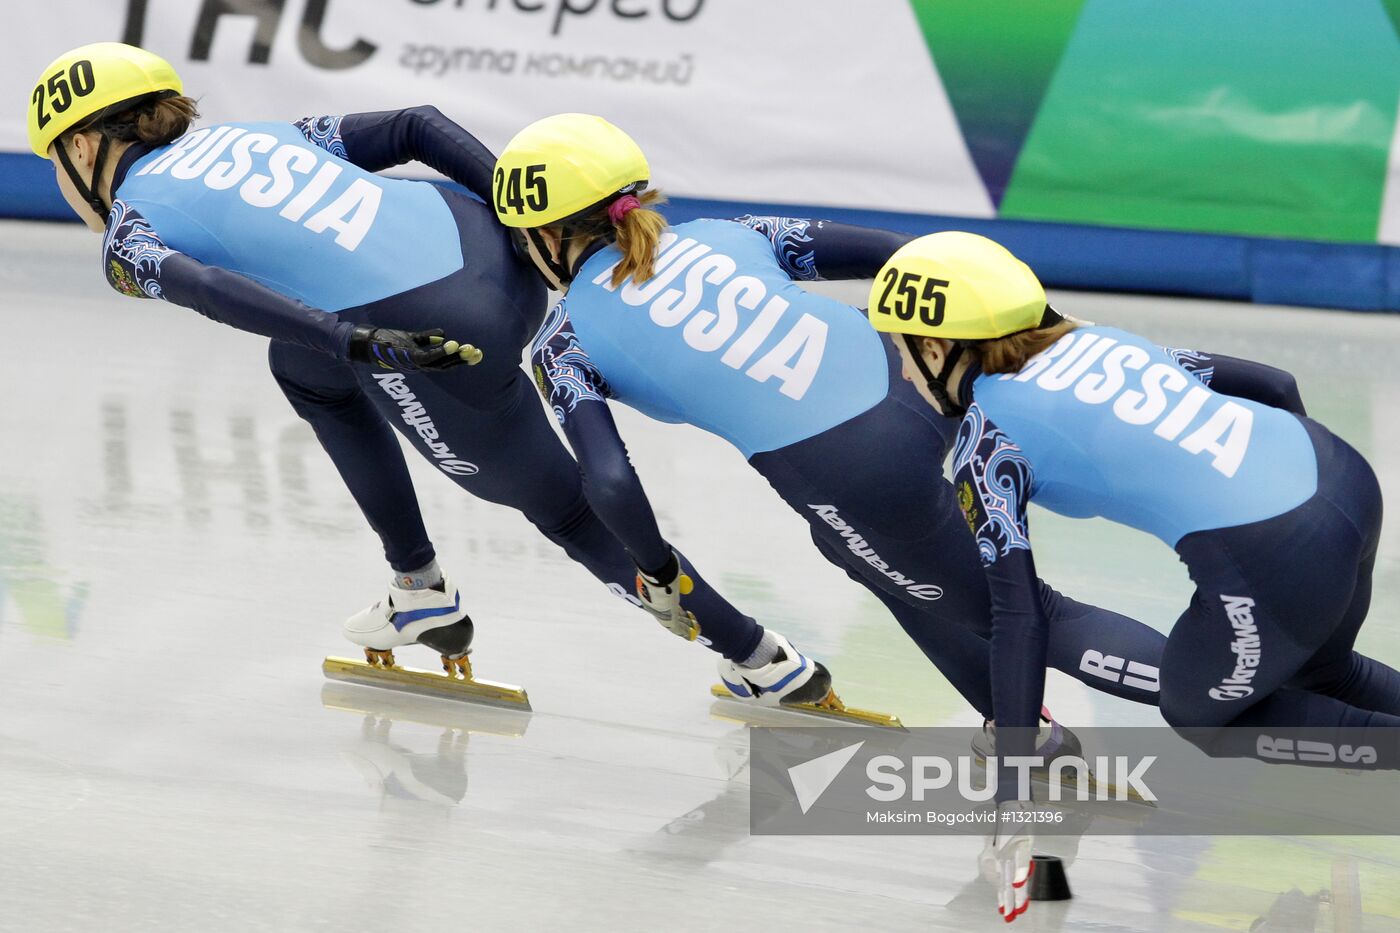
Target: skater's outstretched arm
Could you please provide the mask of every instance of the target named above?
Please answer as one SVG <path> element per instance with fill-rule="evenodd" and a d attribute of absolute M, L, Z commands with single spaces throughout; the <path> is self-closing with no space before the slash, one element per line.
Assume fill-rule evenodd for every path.
<path fill-rule="evenodd" d="M 1178 364 L 1215 391 L 1228 395 L 1251 400 L 1300 415 L 1307 415 L 1295 377 L 1285 370 L 1246 359 L 1185 349 L 1165 348 Z"/>
<path fill-rule="evenodd" d="M 611 415 L 606 399 L 610 393 L 605 381 L 581 347 L 568 318 L 565 301 L 558 302 L 536 338 L 532 352 L 532 365 L 540 391 L 560 422 L 579 463 L 586 498 L 604 523 L 623 543 L 639 569 L 649 572 L 662 570 L 670 564 L 673 552 L 660 533 L 653 511 Z"/>
<path fill-rule="evenodd" d="M 378 171 L 412 161 L 427 165 L 489 203 L 495 156 L 469 132 L 429 104 L 402 110 L 301 118 L 296 124 L 310 141 L 368 171 Z"/>
<path fill-rule="evenodd" d="M 130 297 L 163 299 L 194 310 L 211 319 L 243 330 L 347 359 L 354 326 L 275 291 L 244 275 L 204 263 L 167 247 L 149 221 L 120 198 L 114 204 L 104 243 L 104 268 L 111 287 Z"/>
<path fill-rule="evenodd" d="M 771 216 L 746 215 L 734 221 L 769 238 L 780 266 L 795 280 L 836 280 L 873 278 L 892 253 L 914 238 L 910 235 L 876 228 L 871 228 L 825 220 Z"/>
<path fill-rule="evenodd" d="M 436 369 L 481 360 L 476 348 L 443 339 L 441 331 L 415 333 L 357 326 L 282 294 L 240 273 L 206 264 L 166 246 L 150 222 L 133 207 L 118 198 L 114 203 L 104 242 L 104 266 L 109 283 L 118 292 L 133 297 L 163 299 L 194 310 L 215 321 L 277 340 L 325 353 L 345 361 L 374 362 L 387 369 Z"/>
<path fill-rule="evenodd" d="M 1048 625 L 1039 596 L 1040 586 L 1029 542 L 1026 512 L 1034 480 L 1030 462 L 1018 446 L 973 403 L 960 425 L 954 457 L 954 484 L 958 501 L 978 545 L 991 596 L 992 620 L 992 697 L 998 737 L 998 752 L 1003 756 L 1032 755 L 1042 702 L 1048 650 Z M 999 777 L 997 800 L 1016 799 L 1016 788 L 1004 768 Z"/>

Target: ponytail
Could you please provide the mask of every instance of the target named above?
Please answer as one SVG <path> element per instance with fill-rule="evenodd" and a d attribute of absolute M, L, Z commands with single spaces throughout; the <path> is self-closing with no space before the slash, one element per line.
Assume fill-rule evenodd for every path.
<path fill-rule="evenodd" d="M 1049 326 L 1019 332 L 999 338 L 975 342 L 970 345 L 984 374 L 1013 374 L 1021 371 L 1028 361 L 1080 326 L 1079 322 L 1067 318 Z"/>
<path fill-rule="evenodd" d="M 665 215 L 651 208 L 665 202 L 664 196 L 658 190 L 646 190 L 637 198 L 641 205 L 624 212 L 614 226 L 617 246 L 623 257 L 613 270 L 612 285 L 614 289 L 630 278 L 637 284 L 644 283 L 653 276 L 660 235 L 668 227 Z"/>
<path fill-rule="evenodd" d="M 156 146 L 165 145 L 184 135 L 199 116 L 196 100 L 182 95 L 161 99 L 133 109 L 134 118 L 129 121 L 134 127 L 135 138 L 141 142 Z"/>

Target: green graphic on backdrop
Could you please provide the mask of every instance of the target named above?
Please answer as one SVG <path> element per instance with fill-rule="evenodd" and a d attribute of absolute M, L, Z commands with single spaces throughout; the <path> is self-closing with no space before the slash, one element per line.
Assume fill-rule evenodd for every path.
<path fill-rule="evenodd" d="M 912 6 L 945 89 L 958 118 L 970 155 L 994 203 L 1000 202 L 1024 142 L 1085 0 L 1040 0 L 1029 5 L 1022 0 L 985 0 L 973 4 L 960 0 L 911 0 Z"/>
<path fill-rule="evenodd" d="M 1002 205 L 1003 216 L 1211 232 L 1361 242 L 1375 241 L 1400 85 L 1400 44 L 1378 0 L 1332 0 L 1327 4 L 1279 3 L 1269 0 L 1179 0 L 1170 4 L 1137 0 L 1089 0 L 1024 148 Z"/>
<path fill-rule="evenodd" d="M 1400 0 L 1381 0 L 1387 14 L 1398 37 L 1400 37 Z"/>
<path fill-rule="evenodd" d="M 1051 0 L 1030 4 L 999 0 L 970 4 L 943 0 L 910 1 L 982 179 L 1003 217 L 1364 243 L 1376 241 L 1400 87 L 1400 0 L 1331 0 L 1327 3 L 1280 3 L 1275 0 L 1175 0 Z"/>

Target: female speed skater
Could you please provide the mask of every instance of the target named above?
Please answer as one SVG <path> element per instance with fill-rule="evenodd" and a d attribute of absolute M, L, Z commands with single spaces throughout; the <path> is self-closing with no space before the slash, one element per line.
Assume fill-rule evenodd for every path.
<path fill-rule="evenodd" d="M 819 551 L 882 601 L 912 638 L 985 720 L 992 717 L 989 595 L 975 548 L 940 467 L 955 425 L 930 410 L 898 375 L 898 358 L 856 309 L 803 290 L 794 279 L 870 277 L 907 236 L 828 222 L 754 217 L 665 225 L 642 151 L 624 132 L 597 116 L 564 113 L 525 127 L 505 148 L 497 162 L 492 203 L 546 276 L 565 294 L 536 339 L 532 356 L 536 378 L 579 459 L 587 497 L 650 579 L 665 582 L 679 573 L 609 412 L 607 399 L 621 401 L 661 421 L 693 423 L 731 442 L 807 522 Z M 1066 599 L 1045 586 L 1037 592 L 1054 629 L 1049 663 L 1097 689 L 1142 702 L 1154 702 L 1162 636 L 1135 621 Z M 759 696 L 770 687 L 721 660 L 721 680 L 735 697 Z"/>
<path fill-rule="evenodd" d="M 777 680 L 798 665 L 773 648 L 784 641 L 729 605 L 690 568 L 669 587 L 640 587 L 626 550 L 586 504 L 576 464 L 553 432 L 519 363 L 522 349 L 543 319 L 547 290 L 485 203 L 429 184 L 384 178 L 371 173 L 412 160 L 423 162 L 487 199 L 494 157 L 476 139 L 431 107 L 273 123 L 224 123 L 187 132 L 197 112 L 171 65 L 151 52 L 114 42 L 72 49 L 45 69 L 29 100 L 28 127 L 32 150 L 53 162 L 62 195 L 91 229 L 104 233 L 103 267 L 109 283 L 125 296 L 166 299 L 229 325 L 269 337 L 272 374 L 298 414 L 309 422 L 385 549 L 394 577 L 387 597 L 347 620 L 344 632 L 374 663 L 393 665 L 392 649 L 417 642 L 441 653 L 448 675 L 465 674 L 472 627 L 458 590 L 437 565 L 394 428 L 443 473 L 474 496 L 520 510 L 538 529 L 617 593 L 641 605 L 670 628 L 686 630 L 703 621 L 707 645 L 738 665 L 757 665 L 754 675 Z M 674 605 L 680 587 L 692 587 L 685 617 Z M 470 346 L 444 340 L 439 327 L 472 337 Z"/>
<path fill-rule="evenodd" d="M 895 334 L 906 372 L 931 408 L 961 418 L 954 455 L 954 481 L 967 524 L 974 531 L 992 596 L 993 702 L 1003 754 L 1030 754 L 1043 691 L 1043 669 L 1058 630 L 1043 608 L 1027 524 L 1029 501 L 1072 517 L 1101 516 L 1155 535 L 1177 551 L 1197 589 L 1167 637 L 1159 674 L 1161 715 L 1173 727 L 1193 727 L 1186 736 L 1211 753 L 1254 755 L 1259 728 L 1315 728 L 1323 741 L 1336 729 L 1362 729 L 1372 768 L 1400 769 L 1400 673 L 1352 649 L 1368 610 L 1382 514 L 1381 490 L 1369 464 L 1339 437 L 1301 414 L 1220 393 L 1212 378 L 1194 378 L 1175 356 L 1132 333 L 1066 319 L 1051 308 L 1035 273 L 996 243 L 974 234 L 951 232 L 918 238 L 895 253 L 876 278 L 869 303 L 875 329 Z M 1030 841 L 1027 834 L 1003 856 L 1012 886 L 998 892 L 1009 919 L 1023 909 Z M 1014 780 L 1001 776 L 997 799 L 1014 808 L 1022 803 Z"/>

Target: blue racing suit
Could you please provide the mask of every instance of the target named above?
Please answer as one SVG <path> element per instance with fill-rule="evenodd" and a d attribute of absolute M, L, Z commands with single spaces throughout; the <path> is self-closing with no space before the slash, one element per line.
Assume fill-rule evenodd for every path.
<path fill-rule="evenodd" d="M 1160 704 L 1164 718 L 1175 727 L 1292 726 L 1347 727 L 1400 726 L 1400 673 L 1351 649 L 1368 607 L 1382 511 L 1380 489 L 1368 464 L 1346 443 L 1300 413 L 1221 393 L 1221 372 L 1203 355 L 1163 350 L 1138 336 L 1106 326 L 1074 329 L 1013 374 L 987 375 L 973 368 L 962 381 L 959 397 L 971 402 L 957 434 L 954 484 L 992 588 L 995 707 L 999 726 L 1030 728 L 1040 708 L 1046 645 L 1055 633 L 1041 606 L 1025 515 L 1030 500 L 1073 518 L 1100 516 L 1153 534 L 1177 550 L 1198 589 L 1172 630 L 1161 661 Z M 1400 767 L 1395 741 L 1380 743 L 1381 767 Z M 1290 391 L 1272 400 L 1293 407 Z"/>
<path fill-rule="evenodd" d="M 703 220 L 677 225 L 663 234 L 653 278 L 612 287 L 611 272 L 621 255 L 614 246 L 596 244 L 580 258 L 572 286 L 535 339 L 532 358 L 537 381 L 580 461 L 587 497 L 644 568 L 663 564 L 665 543 L 606 405 L 615 399 L 662 421 L 694 424 L 730 441 L 806 521 L 820 552 L 885 603 L 909 635 L 976 709 L 991 718 L 990 599 L 976 550 L 940 468 L 957 423 L 938 416 L 900 376 L 897 355 L 858 309 L 804 290 L 797 280 L 871 277 L 906 236 L 822 221 L 750 216 L 737 221 Z M 1044 586 L 1036 592 L 1054 629 L 1050 663 L 1098 689 L 1143 702 L 1155 702 L 1163 636 L 1134 620 L 1075 602 Z"/>
<path fill-rule="evenodd" d="M 487 207 L 494 157 L 475 138 L 430 106 L 400 111 L 307 118 L 296 123 L 232 123 L 197 129 L 167 147 L 131 146 L 118 161 L 102 262 L 110 284 L 125 295 L 168 300 L 230 325 L 269 337 L 271 370 L 295 410 L 310 423 L 383 545 L 391 567 L 402 572 L 426 565 L 434 556 L 393 427 L 445 475 L 477 497 L 515 508 L 619 595 L 629 595 L 635 570 L 622 545 L 591 510 L 583 495 L 577 466 L 554 434 L 519 364 L 521 351 L 544 317 L 546 289 Z M 350 332 L 358 324 L 414 331 L 437 328 L 484 351 L 483 363 L 437 372 L 392 372 L 346 362 Z M 739 659 L 751 653 L 763 629 L 729 605 L 687 565 L 697 587 L 689 602 L 717 650 Z M 372 173 L 411 160 L 422 161 L 465 187 L 476 199 L 422 182 L 385 178 Z"/>

